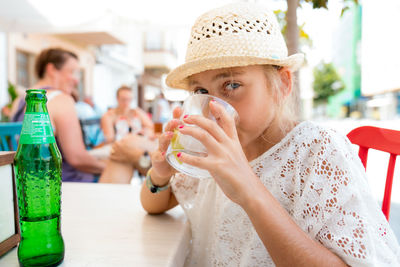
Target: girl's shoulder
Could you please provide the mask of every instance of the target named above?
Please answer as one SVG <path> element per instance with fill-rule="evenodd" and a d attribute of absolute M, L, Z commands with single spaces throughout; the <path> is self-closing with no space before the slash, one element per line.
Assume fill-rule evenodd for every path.
<path fill-rule="evenodd" d="M 258 162 L 271 156 L 275 157 L 279 157 L 285 154 L 290 154 L 294 153 L 299 154 L 303 154 L 300 152 L 305 152 L 311 150 L 329 150 L 339 146 L 344 147 L 342 146 L 348 147 L 349 143 L 347 137 L 332 128 L 324 126 L 312 121 L 302 121 L 293 128 L 282 140 L 256 159 L 252 161 L 252 166 Z"/>
<path fill-rule="evenodd" d="M 351 144 L 349 140 L 345 134 L 341 131 L 335 128 L 320 124 L 316 122 L 310 121 L 305 121 L 304 124 L 303 130 L 305 134 L 302 137 L 305 141 L 317 143 L 326 145 L 330 144 L 335 145 L 346 145 L 346 146 Z"/>
<path fill-rule="evenodd" d="M 290 140 L 296 142 L 294 143 L 302 142 L 306 144 L 313 143 L 319 143 L 323 142 L 325 144 L 332 142 L 347 142 L 348 139 L 345 135 L 333 128 L 322 125 L 312 121 L 303 121 L 296 126 L 291 132 L 289 132 L 285 138 L 288 139 L 286 141 Z"/>
<path fill-rule="evenodd" d="M 275 154 L 285 155 L 289 157 L 293 153 L 297 158 L 302 159 L 310 158 L 319 159 L 337 158 L 338 159 L 352 159 L 355 157 L 353 148 L 347 136 L 340 131 L 334 128 L 316 123 L 312 121 L 304 121 L 297 126 L 290 134 L 285 142 L 281 146 L 281 151 L 276 151 Z"/>

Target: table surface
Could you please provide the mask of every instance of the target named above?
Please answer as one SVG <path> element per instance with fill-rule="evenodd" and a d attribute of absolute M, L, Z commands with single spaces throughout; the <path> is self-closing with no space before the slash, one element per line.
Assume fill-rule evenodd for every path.
<path fill-rule="evenodd" d="M 129 185 L 79 183 L 69 183 L 65 182 L 62 186 L 62 233 L 66 247 L 64 261 L 60 266 L 71 266 L 75 267 L 90 266 L 182 266 L 189 250 L 190 236 L 190 228 L 183 212 L 179 206 L 161 215 L 148 215 L 141 206 L 139 196 L 141 187 Z M 18 266 L 17 249 L 15 248 L 0 258 L 0 265 L 9 267 Z"/>

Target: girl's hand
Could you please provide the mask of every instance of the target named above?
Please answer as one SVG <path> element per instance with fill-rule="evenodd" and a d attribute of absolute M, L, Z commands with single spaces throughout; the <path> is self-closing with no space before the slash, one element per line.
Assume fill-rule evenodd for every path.
<path fill-rule="evenodd" d="M 197 125 L 198 127 L 179 126 L 179 130 L 182 134 L 189 135 L 200 141 L 206 147 L 208 154 L 206 157 L 199 157 L 183 153 L 178 155 L 181 161 L 200 168 L 208 170 L 225 194 L 233 201 L 240 205 L 244 204 L 246 197 L 250 194 L 258 179 L 252 170 L 242 149 L 237 133 L 234 118 L 231 117 L 221 105 L 214 101 L 210 101 L 210 109 L 216 120 L 214 121 L 199 115 L 192 115 L 183 119 L 184 123 Z"/>
<path fill-rule="evenodd" d="M 179 119 L 182 113 L 182 108 L 176 107 L 173 111 L 173 120 L 169 121 L 165 127 L 165 131 L 160 135 L 159 140 L 159 145 L 157 150 L 153 152 L 151 156 L 152 162 L 152 180 L 154 184 L 158 185 L 162 185 L 167 184 L 171 176 L 176 172 L 174 168 L 170 166 L 166 159 L 166 152 L 169 145 L 174 134 L 173 132 L 175 128 L 176 128 L 183 123 Z"/>

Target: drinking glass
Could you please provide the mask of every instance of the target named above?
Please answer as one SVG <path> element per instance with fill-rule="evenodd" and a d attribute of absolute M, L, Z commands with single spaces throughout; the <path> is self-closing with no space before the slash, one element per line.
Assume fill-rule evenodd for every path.
<path fill-rule="evenodd" d="M 182 134 L 177 130 L 175 129 L 173 137 L 166 153 L 166 159 L 170 165 L 180 172 L 196 178 L 209 178 L 211 177 L 210 173 L 206 170 L 198 168 L 182 162 L 177 156 L 178 153 L 183 152 L 191 155 L 203 157 L 207 156 L 207 150 L 201 142 L 191 136 Z M 180 118 L 182 120 L 185 115 L 201 115 L 215 121 L 215 117 L 211 114 L 209 103 L 214 100 L 223 106 L 230 116 L 232 116 L 237 123 L 238 119 L 238 115 L 235 109 L 228 103 L 217 97 L 205 94 L 192 94 L 185 100 L 182 108 L 183 112 Z M 194 125 L 184 123 L 185 127 L 198 127 Z"/>

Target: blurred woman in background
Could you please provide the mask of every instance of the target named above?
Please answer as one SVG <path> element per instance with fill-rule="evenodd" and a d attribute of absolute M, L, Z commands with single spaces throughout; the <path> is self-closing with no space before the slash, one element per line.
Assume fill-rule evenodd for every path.
<path fill-rule="evenodd" d="M 104 168 L 104 163 L 91 156 L 85 148 L 82 136 L 82 133 L 75 107 L 75 102 L 72 96 L 73 90 L 77 87 L 79 79 L 79 65 L 77 55 L 67 50 L 56 48 L 51 48 L 42 51 L 36 59 L 35 67 L 35 71 L 39 81 L 30 88 L 45 89 L 47 92 L 47 106 L 54 132 L 55 137 L 63 159 L 63 181 L 86 182 L 93 182 L 96 180 L 94 174 L 100 174 Z M 22 121 L 24 115 L 26 104 L 23 96 L 15 101 L 13 112 L 13 121 Z"/>
<path fill-rule="evenodd" d="M 137 107 L 133 109 L 130 107 L 133 97 L 132 89 L 127 86 L 121 86 L 117 91 L 116 95 L 118 104 L 116 108 L 109 109 L 103 116 L 101 120 L 101 127 L 104 133 L 106 143 L 110 143 L 121 139 L 129 133 L 145 135 L 151 137 L 153 136 L 154 127 L 152 122 L 145 111 Z"/>
<path fill-rule="evenodd" d="M 130 183 L 136 169 L 143 175 L 150 166 L 144 166 L 139 163 L 147 158 L 150 165 L 149 154 L 156 149 L 157 142 L 155 138 L 153 122 L 144 110 L 139 108 L 131 109 L 131 104 L 133 97 L 132 88 L 125 86 L 121 86 L 116 92 L 118 106 L 107 111 L 103 116 L 101 120 L 101 126 L 107 143 L 113 142 L 109 159 L 107 162 L 106 167 L 99 180 L 100 183 Z"/>

